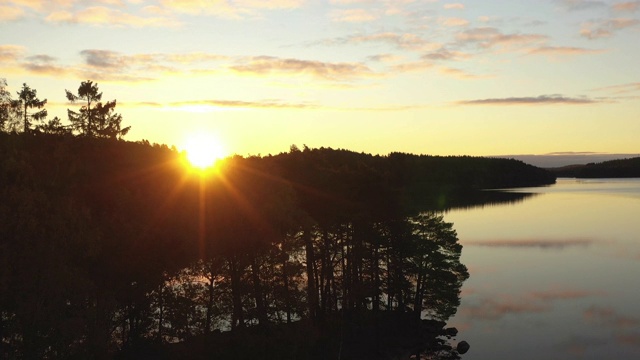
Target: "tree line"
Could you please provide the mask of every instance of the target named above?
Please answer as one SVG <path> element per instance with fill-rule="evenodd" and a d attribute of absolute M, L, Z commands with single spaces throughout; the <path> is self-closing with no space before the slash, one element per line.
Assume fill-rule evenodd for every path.
<path fill-rule="evenodd" d="M 98 84 L 90 80 L 82 81 L 76 93 L 65 90 L 67 100 L 72 104 L 78 103 L 82 106 L 76 111 L 68 109 L 68 118 L 70 125 L 63 125 L 60 118 L 55 117 L 46 121 L 49 112 L 45 107 L 48 99 L 40 100 L 37 95 L 37 90 L 32 88 L 25 83 L 20 90 L 16 92 L 15 100 L 7 89 L 6 79 L 0 79 L 0 131 L 10 132 L 37 133 L 64 135 L 76 134 L 86 136 L 119 139 L 126 135 L 131 126 L 122 128 L 122 116 L 115 112 L 116 100 L 102 102 L 102 92 L 99 91 Z"/>
<path fill-rule="evenodd" d="M 550 169 L 551 172 L 560 177 L 593 178 L 635 178 L 640 177 L 640 157 L 636 157 L 634 158 L 622 159 L 605 161 L 600 163 L 590 163 L 583 165 L 573 165 L 557 168 Z"/>
<path fill-rule="evenodd" d="M 180 344 L 191 344 L 199 338 L 217 346 L 192 356 L 243 359 L 259 356 L 283 359 L 336 357 L 359 358 L 369 350 L 372 358 L 385 358 L 396 345 L 384 343 L 381 327 L 403 334 L 412 322 L 397 324 L 384 320 L 388 314 L 403 314 L 408 319 L 432 318 L 440 329 L 430 336 L 444 335 L 443 322 L 455 313 L 460 301 L 460 287 L 470 274 L 460 260 L 461 249 L 454 227 L 434 211 L 459 204 L 460 191 L 549 183 L 556 179 L 547 172 L 513 160 L 460 157 L 433 157 L 397 153 L 381 156 L 324 148 L 316 149 L 291 147 L 289 152 L 275 155 L 226 158 L 215 175 L 189 171 L 183 154 L 164 145 L 119 140 L 123 134 L 105 131 L 96 84 L 83 82 L 74 101 L 84 100 L 79 112 L 69 111 L 73 131 L 48 132 L 31 126 L 37 112 L 21 113 L 23 131 L 15 131 L 16 118 L 6 121 L 14 129 L 0 133 L 0 359 L 76 359 L 141 358 L 154 348 L 159 359 Z M 258 341 L 255 334 L 226 341 L 221 333 L 245 334 L 253 328 L 271 336 L 275 326 L 290 326 L 286 346 L 274 348 L 275 341 Z M 438 353 L 444 358 L 456 358 L 457 352 L 445 342 L 426 343 L 420 338 L 411 351 Z M 378 339 L 369 349 L 355 346 L 363 342 L 358 333 Z M 199 347 L 191 345 L 174 358 L 187 358 Z M 371 333 L 361 324 L 378 323 Z M 409 336 L 396 338 L 403 348 Z"/>

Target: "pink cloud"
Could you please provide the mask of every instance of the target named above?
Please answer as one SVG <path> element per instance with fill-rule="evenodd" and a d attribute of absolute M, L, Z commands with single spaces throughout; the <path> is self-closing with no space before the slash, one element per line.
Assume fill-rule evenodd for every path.
<path fill-rule="evenodd" d="M 640 20 L 631 18 L 615 18 L 609 20 L 584 23 L 580 31 L 581 36 L 591 40 L 612 37 L 616 32 L 628 28 L 640 26 Z"/>
<path fill-rule="evenodd" d="M 469 44 L 478 46 L 482 48 L 502 47 L 509 48 L 525 46 L 546 41 L 549 38 L 545 35 L 535 34 L 504 34 L 497 29 L 492 27 L 480 27 L 466 30 L 458 34 L 456 38 L 457 42 L 462 45 Z"/>
<path fill-rule="evenodd" d="M 46 17 L 46 21 L 53 23 L 67 23 L 74 24 L 78 23 L 105 26 L 130 27 L 140 28 L 143 27 L 175 27 L 180 24 L 173 19 L 162 17 L 143 17 L 127 13 L 123 11 L 102 6 L 93 6 L 75 12 L 66 10 L 56 11 L 50 14 Z"/>
<path fill-rule="evenodd" d="M 464 4 L 458 3 L 449 3 L 451 4 L 447 4 L 443 5 L 443 8 L 446 9 L 456 9 L 461 10 L 465 8 Z"/>
<path fill-rule="evenodd" d="M 343 10 L 334 10 L 331 15 L 331 20 L 337 22 L 369 22 L 377 19 L 379 17 L 369 10 L 363 9 L 347 9 Z"/>
<path fill-rule="evenodd" d="M 16 20 L 22 18 L 25 14 L 24 10 L 22 8 L 9 6 L 0 5 L 0 21 L 11 21 Z"/>
<path fill-rule="evenodd" d="M 620 12 L 634 12 L 640 9 L 640 1 L 631 1 L 629 2 L 625 2 L 617 3 L 612 6 L 613 10 Z"/>

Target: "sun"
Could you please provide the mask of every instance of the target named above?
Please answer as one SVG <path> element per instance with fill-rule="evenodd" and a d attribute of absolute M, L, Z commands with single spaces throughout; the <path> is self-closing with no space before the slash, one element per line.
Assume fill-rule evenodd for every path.
<path fill-rule="evenodd" d="M 184 147 L 187 159 L 191 165 L 202 170 L 209 168 L 215 165 L 218 160 L 222 159 L 225 155 L 224 149 L 221 143 L 217 138 L 210 134 L 202 133 L 199 133 L 188 136 L 185 142 Z"/>

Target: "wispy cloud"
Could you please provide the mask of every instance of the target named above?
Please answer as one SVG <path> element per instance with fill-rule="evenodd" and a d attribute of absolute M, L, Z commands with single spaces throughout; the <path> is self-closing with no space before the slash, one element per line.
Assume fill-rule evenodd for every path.
<path fill-rule="evenodd" d="M 559 301 L 572 300 L 586 298 L 603 295 L 603 293 L 590 291 L 571 289 L 551 289 L 549 290 L 536 291 L 517 296 L 507 295 L 495 295 L 490 298 L 481 298 L 477 301 L 470 300 L 471 304 L 462 309 L 464 315 L 475 319 L 488 320 L 498 320 L 506 315 L 523 314 L 539 313 L 551 311 L 555 303 Z"/>
<path fill-rule="evenodd" d="M 608 91 L 612 92 L 616 94 L 623 94 L 627 93 L 640 92 L 640 82 L 633 82 L 635 83 L 631 83 L 615 85 L 594 89 L 597 91 Z"/>
<path fill-rule="evenodd" d="M 478 303 L 465 307 L 462 311 L 465 316 L 475 319 L 490 320 L 497 320 L 509 314 L 519 314 L 540 313 L 548 311 L 552 308 L 548 305 L 539 303 L 523 301 L 522 299 L 495 299 L 485 298 Z"/>
<path fill-rule="evenodd" d="M 158 53 L 124 54 L 108 50 L 96 49 L 81 50 L 80 54 L 84 60 L 84 72 L 88 74 L 95 74 L 103 80 L 118 79 L 117 81 L 148 81 L 165 74 L 179 74 L 184 75 L 213 73 L 217 68 L 218 72 L 230 61 L 230 57 L 217 54 L 199 52 L 179 53 Z M 220 64 L 221 60 L 225 64 Z"/>
<path fill-rule="evenodd" d="M 607 326 L 615 328 L 619 330 L 631 328 L 640 325 L 640 319 L 635 317 L 622 315 L 612 308 L 610 307 L 591 306 L 583 312 L 583 317 L 589 322 L 597 324 L 601 326 Z"/>
<path fill-rule="evenodd" d="M 179 22 L 171 18 L 163 17 L 147 17 L 135 15 L 124 11 L 103 6 L 94 6 L 75 11 L 62 10 L 53 12 L 46 17 L 46 21 L 53 23 L 82 24 L 86 24 L 104 26 L 129 27 L 139 28 L 146 27 L 174 27 L 179 26 Z"/>
<path fill-rule="evenodd" d="M 627 28 L 636 27 L 640 26 L 640 20 L 632 18 L 616 18 L 612 19 L 588 22 L 583 24 L 580 33 L 581 36 L 591 40 L 596 39 L 612 37 L 617 32 Z"/>
<path fill-rule="evenodd" d="M 551 289 L 553 290 L 539 291 L 535 291 L 529 294 L 529 297 L 540 300 L 545 301 L 570 300 L 602 295 L 605 293 L 599 292 L 581 290 L 569 289 Z"/>
<path fill-rule="evenodd" d="M 23 54 L 25 52 L 25 48 L 21 46 L 13 45 L 0 45 L 0 61 L 15 61 L 19 59 Z"/>
<path fill-rule="evenodd" d="M 160 7 L 172 13 L 180 13 L 195 16 L 211 16 L 233 18 L 255 17 L 259 15 L 259 10 L 293 9 L 301 6 L 306 2 L 303 0 L 275 0 L 271 1 L 253 0 L 234 0 L 236 1 L 222 0 L 205 1 L 197 0 L 160 0 Z"/>
<path fill-rule="evenodd" d="M 21 8 L 13 6 L 0 5 L 0 21 L 11 21 L 16 20 L 21 18 L 25 15 L 25 11 Z"/>
<path fill-rule="evenodd" d="M 459 33 L 456 38 L 458 45 L 474 45 L 483 48 L 503 47 L 504 48 L 516 48 L 524 46 L 531 46 L 532 44 L 544 42 L 548 40 L 548 36 L 540 34 L 505 34 L 496 28 L 492 27 L 480 27 L 466 30 Z"/>
<path fill-rule="evenodd" d="M 626 334 L 620 334 L 616 336 L 616 340 L 621 344 L 633 346 L 638 347 L 640 347 L 640 333 L 628 333 Z"/>
<path fill-rule="evenodd" d="M 451 76 L 458 79 L 466 80 L 470 80 L 486 78 L 489 76 L 476 75 L 460 69 L 448 67 L 440 67 L 439 70 L 440 73 L 449 76 Z"/>
<path fill-rule="evenodd" d="M 603 8 L 607 6 L 606 2 L 601 1 L 585 0 L 555 0 L 559 5 L 566 10 L 571 11 L 579 11 L 583 10 Z"/>
<path fill-rule="evenodd" d="M 462 18 L 452 17 L 443 17 L 438 19 L 438 22 L 443 26 L 447 27 L 451 27 L 466 26 L 470 24 L 471 23 L 467 20 Z"/>
<path fill-rule="evenodd" d="M 388 63 L 393 63 L 401 61 L 403 58 L 400 56 L 394 54 L 386 53 L 384 54 L 380 54 L 369 56 L 367 59 L 371 61 L 377 62 Z"/>
<path fill-rule="evenodd" d="M 556 346 L 559 350 L 563 351 L 569 354 L 573 357 L 583 357 L 585 353 L 586 353 L 592 349 L 602 347 L 610 344 L 608 339 L 593 337 L 588 337 L 576 335 L 572 335 L 567 339 L 558 343 Z"/>
<path fill-rule="evenodd" d="M 535 97 L 520 97 L 498 98 L 494 98 L 459 101 L 455 104 L 462 105 L 548 105 L 557 104 L 580 105 L 598 103 L 600 101 L 584 97 L 573 98 L 560 95 L 542 95 Z"/>
<path fill-rule="evenodd" d="M 528 52 L 529 55 L 535 55 L 558 56 L 585 55 L 605 53 L 605 50 L 594 49 L 590 49 L 577 47 L 572 47 L 564 46 L 560 47 L 552 46 L 541 46 L 533 49 Z"/>
<path fill-rule="evenodd" d="M 465 8 L 464 4 L 460 3 L 450 3 L 448 4 L 444 4 L 443 7 L 445 9 L 454 9 L 461 10 Z"/>
<path fill-rule="evenodd" d="M 148 107 L 172 109 L 213 108 L 240 108 L 249 109 L 253 108 L 266 109 L 314 109 L 320 106 L 310 103 L 293 103 L 275 99 L 267 99 L 256 101 L 235 100 L 215 99 L 209 99 L 207 100 L 199 100 L 181 101 L 165 103 L 150 102 L 126 103 L 120 105 L 134 107 Z"/>
<path fill-rule="evenodd" d="M 312 45 L 348 45 L 374 43 L 387 44 L 402 50 L 417 51 L 422 51 L 433 50 L 442 46 L 439 44 L 428 41 L 418 34 L 407 32 L 376 32 L 378 33 L 352 35 L 343 37 L 328 39 L 312 43 Z"/>
<path fill-rule="evenodd" d="M 395 65 L 391 67 L 391 71 L 399 73 L 412 72 L 421 72 L 427 69 L 433 68 L 434 64 L 430 62 L 426 61 L 412 61 L 410 62 L 406 62 Z"/>
<path fill-rule="evenodd" d="M 434 60 L 441 60 L 445 61 L 452 60 L 458 60 L 467 59 L 471 57 L 471 55 L 467 53 L 459 51 L 451 51 L 443 47 L 441 48 L 427 53 L 422 56 L 423 59 Z"/>
<path fill-rule="evenodd" d="M 373 21 L 379 18 L 379 16 L 370 10 L 364 9 L 337 9 L 339 10 L 334 10 L 331 14 L 332 21 L 337 22 L 368 22 Z"/>
<path fill-rule="evenodd" d="M 634 12 L 640 9 L 640 1 L 631 1 L 629 2 L 623 2 L 617 3 L 612 5 L 613 10 L 619 12 Z"/>
<path fill-rule="evenodd" d="M 57 58 L 45 54 L 41 54 L 27 57 L 22 64 L 22 67 L 29 72 L 38 74 L 42 75 L 43 74 L 54 74 L 60 76 L 69 72 L 69 70 L 63 66 L 57 65 Z"/>
<path fill-rule="evenodd" d="M 375 72 L 365 65 L 361 63 L 345 63 L 347 62 L 336 63 L 286 58 L 282 58 L 267 56 L 259 56 L 250 58 L 241 64 L 231 66 L 230 70 L 241 74 L 262 75 L 260 76 L 273 75 L 286 75 L 293 76 L 306 75 L 327 80 L 338 81 L 346 81 L 377 76 Z"/>

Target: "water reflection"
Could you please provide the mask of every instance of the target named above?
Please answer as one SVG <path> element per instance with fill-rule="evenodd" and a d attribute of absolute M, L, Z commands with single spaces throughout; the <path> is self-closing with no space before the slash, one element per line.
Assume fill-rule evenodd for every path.
<path fill-rule="evenodd" d="M 518 192 L 494 190 L 478 190 L 466 189 L 464 190 L 449 190 L 451 191 L 440 190 L 433 193 L 412 199 L 413 206 L 416 212 L 425 211 L 442 211 L 459 210 L 461 209 L 466 210 L 511 204 L 518 204 L 530 198 L 539 195 L 535 192 L 530 192 L 518 191 Z"/>
<path fill-rule="evenodd" d="M 609 180 L 605 179 L 583 181 L 572 179 L 560 179 L 555 186 L 539 188 L 515 189 L 509 192 L 539 193 L 514 205 L 502 205 L 464 210 L 454 209 L 446 213 L 445 219 L 454 223 L 464 249 L 461 260 L 470 268 L 471 277 L 464 285 L 462 303 L 451 324 L 464 331 L 465 337 L 475 347 L 464 359 L 601 359 L 605 358 L 626 359 L 640 358 L 640 317 L 637 310 L 637 290 L 640 286 L 640 237 L 640 222 L 636 221 L 640 210 L 640 179 Z"/>

